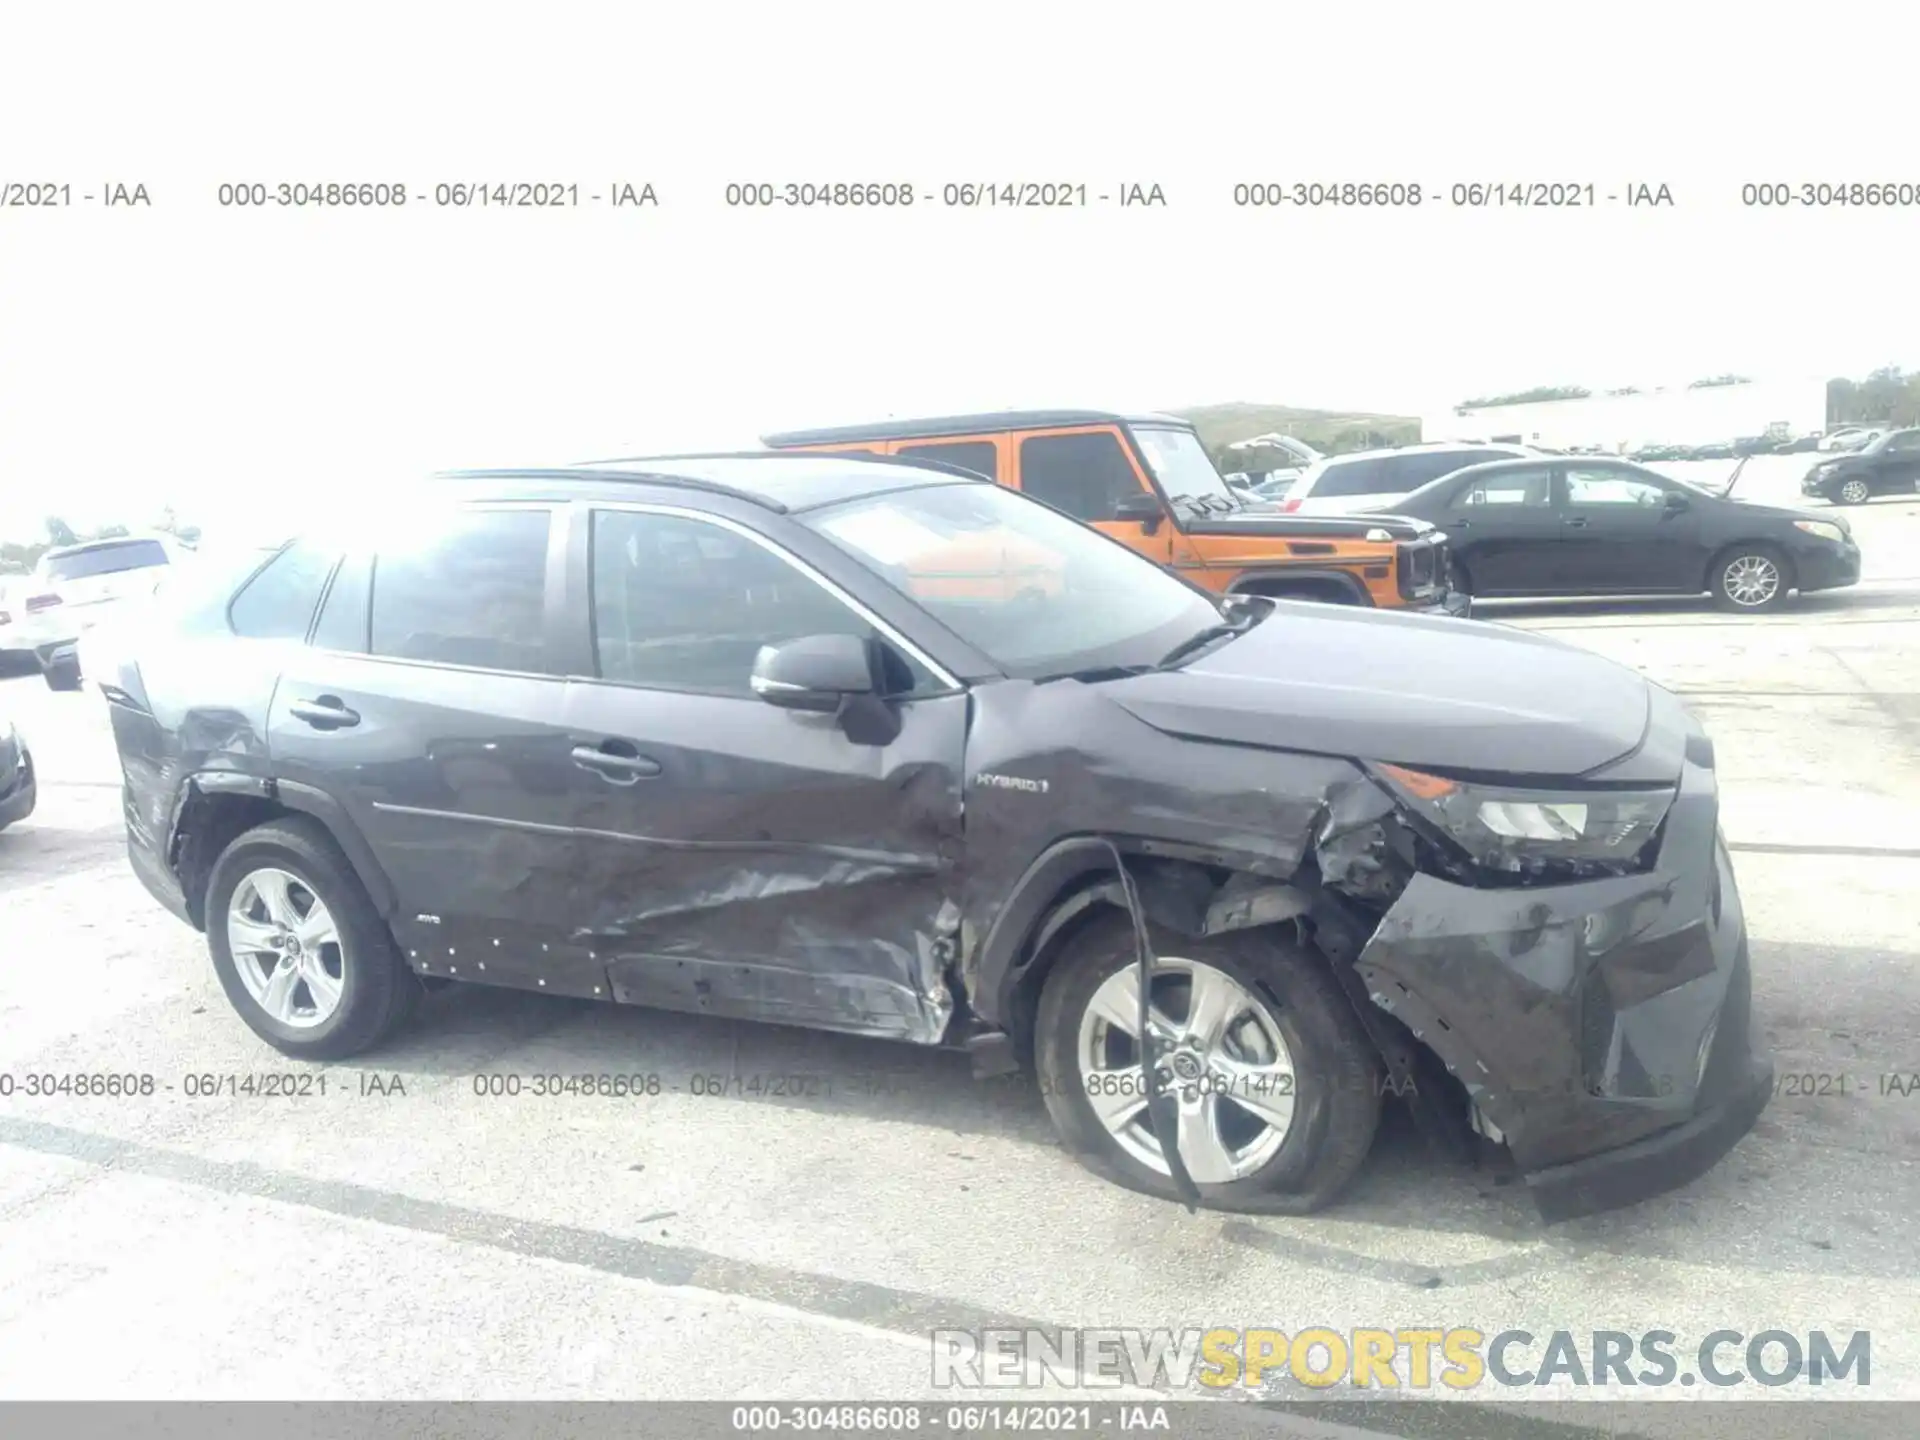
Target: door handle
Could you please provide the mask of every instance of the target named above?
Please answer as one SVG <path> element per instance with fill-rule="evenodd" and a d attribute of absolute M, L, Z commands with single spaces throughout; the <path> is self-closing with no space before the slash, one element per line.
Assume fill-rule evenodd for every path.
<path fill-rule="evenodd" d="M 611 783 L 632 784 L 643 778 L 650 778 L 661 774 L 661 765 L 651 758 L 637 754 L 624 754 L 603 748 L 580 744 L 571 750 L 571 757 L 576 765 L 596 772 Z M 606 742 L 613 745 L 624 742 Z"/>
<path fill-rule="evenodd" d="M 1573 516 L 1565 518 L 1563 523 L 1566 527 L 1578 529 L 1588 528 L 1589 520 L 1583 516 Z"/>
<path fill-rule="evenodd" d="M 323 696 L 315 700 L 293 700 L 287 708 L 291 715 L 318 729 L 348 728 L 359 724 L 360 716 L 333 696 Z"/>

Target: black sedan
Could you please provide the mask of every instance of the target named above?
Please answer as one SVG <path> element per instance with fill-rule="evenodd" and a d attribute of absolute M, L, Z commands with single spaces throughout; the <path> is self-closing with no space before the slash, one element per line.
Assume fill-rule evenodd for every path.
<path fill-rule="evenodd" d="M 1724 498 L 1622 460 L 1569 457 L 1561 460 L 1509 460 L 1467 467 L 1426 485 L 1393 507 L 1397 513 L 1428 520 L 1449 533 L 1456 585 L 1476 597 L 1681 594 L 1709 593 L 1725 609 L 1752 613 L 1783 605 L 1790 591 L 1807 592 L 1850 585 L 1860 578 L 1860 551 L 1844 518 Z"/>
<path fill-rule="evenodd" d="M 1885 432 L 1859 450 L 1835 455 L 1814 465 L 1802 479 L 1801 493 L 1845 505 L 1864 503 L 1875 496 L 1889 494 L 1911 494 L 1920 491 L 1920 428 L 1908 428 Z"/>

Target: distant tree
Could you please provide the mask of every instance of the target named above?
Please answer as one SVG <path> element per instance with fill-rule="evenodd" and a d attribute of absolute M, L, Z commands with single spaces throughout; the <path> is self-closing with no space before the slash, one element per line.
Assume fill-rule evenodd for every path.
<path fill-rule="evenodd" d="M 1640 387 L 1631 386 L 1607 390 L 1606 394 L 1610 397 L 1624 397 L 1638 395 L 1643 393 Z"/>
<path fill-rule="evenodd" d="M 44 523 L 52 544 L 56 546 L 65 546 L 79 543 L 79 537 L 72 527 L 60 517 L 48 516 Z"/>
<path fill-rule="evenodd" d="M 1707 377 L 1690 382 L 1689 389 L 1713 388 L 1751 383 L 1751 377 L 1734 374 L 1724 374 L 1719 376 Z"/>
<path fill-rule="evenodd" d="M 1588 388 L 1577 386 L 1542 386 L 1512 393 L 1468 399 L 1455 406 L 1456 414 L 1478 409 L 1563 400 L 1589 398 L 1592 393 Z"/>
<path fill-rule="evenodd" d="M 1920 425 L 1920 373 L 1908 374 L 1896 365 L 1873 370 L 1863 381 L 1839 376 L 1830 380 L 1827 387 L 1827 420 L 1829 424 Z"/>

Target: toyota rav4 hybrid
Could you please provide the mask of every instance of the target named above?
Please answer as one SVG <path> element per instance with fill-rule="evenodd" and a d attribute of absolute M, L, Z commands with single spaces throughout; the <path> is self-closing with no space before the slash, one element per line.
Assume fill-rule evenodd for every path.
<path fill-rule="evenodd" d="M 464 982 L 971 1049 L 978 1073 L 1033 1070 L 1061 1135 L 1101 1174 L 1146 1192 L 1225 1209 L 1303 1213 L 1332 1201 L 1363 1164 L 1390 1096 L 1458 1156 L 1510 1157 L 1549 1220 L 1613 1206 L 1700 1175 L 1747 1131 L 1771 1094 L 1771 1064 L 1752 1047 L 1742 903 L 1719 831 L 1713 745 L 1676 698 L 1626 668 L 1545 637 L 1459 619 L 1250 597 L 1220 600 L 1057 510 L 963 473 L 899 460 L 766 454 L 437 477 L 377 535 L 296 542 L 232 580 L 170 591 L 168 615 L 101 648 L 90 675 L 111 706 L 132 867 L 158 900 L 206 936 L 214 970 L 241 1019 L 286 1055 L 324 1061 L 364 1052 L 394 1032 L 425 989 Z"/>

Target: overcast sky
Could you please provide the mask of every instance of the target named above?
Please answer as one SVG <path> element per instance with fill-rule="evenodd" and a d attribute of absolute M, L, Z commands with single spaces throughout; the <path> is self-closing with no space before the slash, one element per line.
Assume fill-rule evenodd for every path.
<path fill-rule="evenodd" d="M 1027 4 L 678 6 L 583 5 L 328 5 L 300 24 L 257 6 L 40 5 L 9 15 L 0 115 L 0 181 L 145 182 L 151 210 L 0 210 L 0 537 L 36 538 L 43 515 L 143 523 L 166 501 L 197 521 L 375 505 L 384 488 L 423 469 L 748 443 L 766 429 L 918 412 L 1065 404 L 1152 408 L 1233 399 L 1421 413 L 1471 395 L 1543 383 L 1658 385 L 1724 372 L 1825 375 L 1920 362 L 1919 210 L 1754 210 L 1741 206 L 1742 181 L 1920 181 L 1910 89 L 1893 72 L 1920 32 L 1910 4 L 1791 12 L 1712 5 L 1301 7 Z M 652 181 L 658 210 L 236 211 L 215 203 L 221 181 L 398 180 L 429 195 L 438 180 Z M 725 206 L 728 181 L 908 181 L 937 198 L 945 181 L 1159 183 L 1170 203 L 1159 210 L 754 212 Z M 1236 180 L 1419 182 L 1429 203 L 1403 212 L 1236 209 Z M 1456 182 L 1592 181 L 1603 203 L 1595 210 L 1451 210 L 1432 201 Z M 1673 208 L 1636 211 L 1603 199 L 1638 183 L 1671 188 Z"/>

